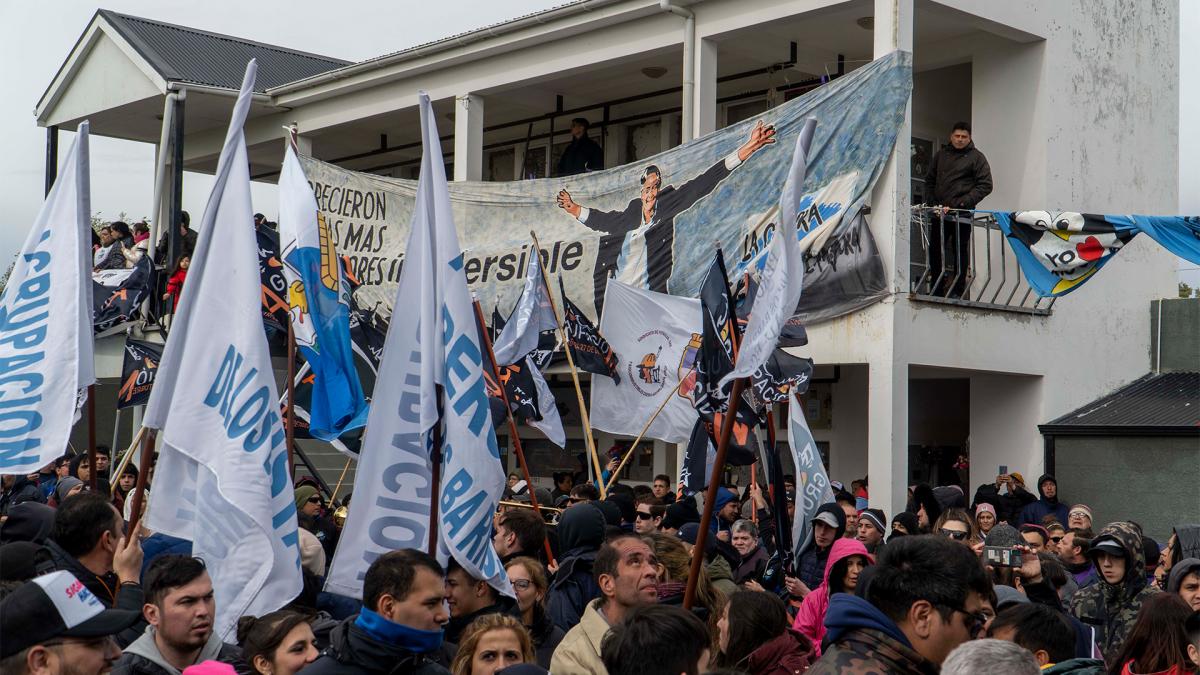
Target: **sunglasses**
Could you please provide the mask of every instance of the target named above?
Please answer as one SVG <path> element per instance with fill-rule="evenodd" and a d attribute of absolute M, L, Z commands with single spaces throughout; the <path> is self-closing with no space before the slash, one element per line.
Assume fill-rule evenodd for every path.
<path fill-rule="evenodd" d="M 319 496 L 313 496 L 313 497 L 308 498 L 307 503 L 311 503 L 320 504 L 323 502 Z"/>
<path fill-rule="evenodd" d="M 970 533 L 966 532 L 941 528 L 937 533 L 943 536 L 950 538 L 956 541 L 962 541 L 966 539 Z"/>
<path fill-rule="evenodd" d="M 653 517 L 651 513 L 638 511 L 636 513 L 636 520 L 651 520 Z"/>
<path fill-rule="evenodd" d="M 969 612 L 963 608 L 950 605 L 940 605 L 943 607 L 950 609 L 955 612 L 964 614 L 970 621 L 968 628 L 969 634 L 973 636 L 978 634 L 983 628 L 987 621 L 988 617 L 982 612 L 973 613 Z"/>
<path fill-rule="evenodd" d="M 1064 536 L 1053 536 L 1049 539 L 1054 543 L 1060 543 L 1064 538 Z"/>

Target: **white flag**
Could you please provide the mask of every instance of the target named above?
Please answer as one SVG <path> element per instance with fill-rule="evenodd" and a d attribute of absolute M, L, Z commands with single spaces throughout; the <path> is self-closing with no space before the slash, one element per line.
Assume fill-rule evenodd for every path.
<path fill-rule="evenodd" d="M 558 325 L 546 289 L 542 274 L 542 266 L 536 254 L 536 249 L 531 248 L 526 276 L 522 293 L 515 308 L 493 346 L 497 366 L 511 365 L 538 347 L 540 332 L 558 329 Z"/>
<path fill-rule="evenodd" d="M 789 410 L 788 441 L 795 468 L 797 504 L 792 525 L 793 553 L 796 560 L 810 543 L 812 528 L 811 522 L 821 506 L 834 500 L 831 486 L 815 442 L 806 422 L 802 403 L 794 395 L 790 401 Z"/>
<path fill-rule="evenodd" d="M 95 382 L 92 323 L 89 144 L 88 121 L 80 124 L 62 171 L 48 195 L 19 254 L 0 299 L 0 474 L 26 474 L 35 472 L 65 452 L 76 411 L 84 400 L 86 387 Z"/>
<path fill-rule="evenodd" d="M 565 450 L 566 442 L 565 432 L 553 393 L 541 372 L 538 368 L 532 356 L 526 356 L 526 363 L 535 384 L 539 410 L 542 420 L 529 419 L 527 424 L 543 432 L 549 440 Z"/>
<path fill-rule="evenodd" d="M 594 429 L 630 436 L 637 436 L 667 396 L 670 400 L 646 431 L 645 436 L 675 443 L 687 443 L 698 415 L 689 400 L 678 392 L 681 377 L 688 377 L 700 341 L 702 324 L 700 300 L 641 290 L 610 278 L 607 287 L 600 330 L 618 357 L 621 369 L 619 383 L 608 377 L 592 377 L 590 418 Z M 690 393 L 690 387 L 684 386 L 685 393 Z"/>
<path fill-rule="evenodd" d="M 193 541 L 193 554 L 204 559 L 213 582 L 217 613 L 213 629 L 228 642 L 241 615 L 260 615 L 280 608 L 298 594 L 302 587 L 296 513 L 273 368 L 262 323 L 259 268 L 243 125 L 250 107 L 257 65 L 251 60 L 235 104 L 187 278 L 146 411 L 145 426 L 160 430 L 161 448 L 147 524 L 150 529 Z"/>
<path fill-rule="evenodd" d="M 807 154 L 811 144 L 816 121 L 810 117 L 805 123 L 796 142 L 791 167 L 780 198 L 779 227 L 772 236 L 771 246 L 761 278 L 758 294 L 737 357 L 734 369 L 721 380 L 721 386 L 735 379 L 752 375 L 774 352 L 783 326 L 794 313 L 802 293 L 804 265 L 796 231 L 797 207 L 804 195 L 803 186 L 806 174 Z"/>

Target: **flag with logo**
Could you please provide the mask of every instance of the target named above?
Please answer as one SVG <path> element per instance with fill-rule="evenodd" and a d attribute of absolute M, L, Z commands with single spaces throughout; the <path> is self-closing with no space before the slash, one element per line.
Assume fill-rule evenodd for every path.
<path fill-rule="evenodd" d="M 270 329 L 286 332 L 290 308 L 287 298 L 287 280 L 283 272 L 283 265 L 279 259 L 279 239 L 265 228 L 255 228 L 257 243 L 262 302 L 262 315 L 264 324 Z"/>
<path fill-rule="evenodd" d="M 600 331 L 606 337 L 621 365 L 619 382 L 609 377 L 592 378 L 590 415 L 593 429 L 635 437 L 645 426 L 665 399 L 670 399 L 646 431 L 645 436 L 675 443 L 684 443 L 690 438 L 697 416 L 686 391 L 680 392 L 681 378 L 686 375 L 700 341 L 702 328 L 699 300 L 675 296 L 644 290 L 609 279 Z"/>
<path fill-rule="evenodd" d="M 756 406 L 760 408 L 787 401 L 793 394 L 801 394 L 807 391 L 813 369 L 812 359 L 794 356 L 782 349 L 776 349 L 768 360 L 755 371 L 751 378 L 751 385 L 747 390 L 752 397 Z"/>
<path fill-rule="evenodd" d="M 1200 217 L 1125 215 L 1102 215 L 1071 212 L 1025 211 L 1021 212 L 991 212 L 1014 252 L 1029 285 L 1042 297 L 1057 297 L 1073 291 L 1093 276 L 1139 233 L 1144 232 L 1175 255 L 1200 265 Z"/>
<path fill-rule="evenodd" d="M 541 332 L 557 330 L 558 326 L 543 278 L 541 260 L 537 255 L 530 255 L 523 289 L 514 310 L 494 341 L 493 348 L 498 365 L 508 365 L 523 360 L 524 356 L 537 349 Z"/>
<path fill-rule="evenodd" d="M 121 382 L 117 397 L 117 409 L 147 404 L 157 372 L 163 349 L 163 344 L 127 338 L 125 342 Z"/>
<path fill-rule="evenodd" d="M 779 227 L 772 237 L 755 304 L 758 310 L 751 313 L 735 368 L 721 379 L 723 383 L 751 375 L 767 360 L 777 347 L 784 326 L 793 315 L 801 294 L 803 285 L 804 263 L 796 233 L 796 222 L 801 201 L 804 195 L 803 189 L 807 166 L 807 157 L 816 123 L 811 117 L 805 123 L 796 141 L 791 166 L 780 197 L 780 212 Z"/>
<path fill-rule="evenodd" d="M 558 446 L 565 449 L 566 441 L 565 431 L 554 395 L 543 375 L 540 371 L 532 353 L 526 357 L 527 368 L 533 378 L 539 413 L 538 418 L 526 420 L 528 424 L 542 432 L 546 437 Z"/>
<path fill-rule="evenodd" d="M 286 151 L 279 181 L 281 259 L 286 280 L 290 319 L 297 346 L 315 376 L 309 413 L 309 431 L 316 439 L 331 440 L 350 430 L 365 425 L 368 408 L 354 363 L 349 328 L 350 283 L 342 273 L 342 263 L 336 252 L 333 230 L 318 211 L 316 200 L 290 144 Z"/>
<path fill-rule="evenodd" d="M 564 330 L 574 363 L 579 370 L 608 377 L 619 385 L 621 377 L 618 359 L 610 344 L 592 322 L 568 297 L 560 277 L 559 282 L 564 311 Z M 546 365 L 539 364 L 543 369 Z"/>
<path fill-rule="evenodd" d="M 508 417 L 505 405 L 505 399 L 517 423 L 540 418 L 536 384 L 526 358 L 522 357 L 519 362 L 497 367 L 485 348 L 481 353 L 486 389 L 492 414 L 494 427 L 500 429 L 507 428 Z M 498 330 L 482 324 L 477 313 L 476 322 L 481 346 L 486 333 L 489 339 Z"/>
<path fill-rule="evenodd" d="M 10 273 L 0 299 L 0 380 L 11 387 L 0 395 L 0 474 L 31 474 L 65 452 L 75 416 L 86 397 L 86 388 L 95 382 L 92 321 L 89 125 L 81 122 L 60 173 L 37 216 Z"/>
<path fill-rule="evenodd" d="M 93 274 L 93 298 L 94 310 L 93 321 L 95 332 L 100 333 L 137 317 L 142 304 L 150 292 L 154 275 L 150 259 L 143 255 L 132 268 L 117 270 L 109 270 L 99 273 Z"/>
<path fill-rule="evenodd" d="M 280 608 L 301 592 L 302 582 L 296 512 L 272 361 L 262 323 L 261 299 L 247 157 L 243 128 L 251 103 L 257 67 L 251 60 L 233 110 L 188 275 L 145 413 L 145 427 L 159 430 L 160 450 L 154 483 L 170 488 L 154 490 L 146 518 L 149 529 L 192 541 L 193 554 L 204 559 L 213 583 L 217 611 L 212 629 L 224 640 L 231 640 L 240 616 L 264 614 Z"/>
<path fill-rule="evenodd" d="M 792 553 L 798 558 L 812 541 L 812 529 L 811 522 L 822 505 L 834 501 L 833 492 L 818 449 L 804 417 L 803 406 L 797 398 L 792 398 L 789 405 L 788 441 L 795 469 L 796 505 L 792 528 Z"/>

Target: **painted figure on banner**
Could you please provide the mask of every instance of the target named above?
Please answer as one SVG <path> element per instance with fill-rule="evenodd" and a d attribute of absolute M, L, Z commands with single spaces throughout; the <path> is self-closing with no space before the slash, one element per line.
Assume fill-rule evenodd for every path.
<path fill-rule="evenodd" d="M 640 180 L 640 195 L 620 211 L 600 211 L 577 204 L 565 188 L 557 194 L 557 205 L 588 228 L 602 233 L 594 271 L 595 305 L 600 313 L 606 281 L 614 271 L 623 282 L 667 294 L 674 261 L 675 218 L 715 190 L 719 183 L 760 149 L 775 142 L 775 127 L 759 121 L 753 128 L 746 142 L 735 151 L 715 164 L 695 178 L 678 186 L 666 185 L 662 169 L 656 165 L 649 165 L 643 170 Z"/>

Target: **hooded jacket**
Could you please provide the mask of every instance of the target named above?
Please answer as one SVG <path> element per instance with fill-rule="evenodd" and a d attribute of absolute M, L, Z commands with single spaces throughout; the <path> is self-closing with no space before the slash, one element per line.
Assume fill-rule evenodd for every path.
<path fill-rule="evenodd" d="M 914 488 L 911 508 L 907 509 L 911 512 L 919 516 L 920 507 L 924 507 L 930 528 L 937 521 L 940 516 L 942 511 L 942 507 L 935 494 L 933 488 L 926 484 L 919 484 Z"/>
<path fill-rule="evenodd" d="M 830 599 L 825 621 L 827 631 L 824 655 L 807 671 L 807 675 L 871 675 L 882 673 L 893 675 L 937 675 L 939 667 L 916 652 L 907 638 L 893 621 L 864 599 L 848 594 L 837 594 Z"/>
<path fill-rule="evenodd" d="M 1069 512 L 1069 506 L 1059 501 L 1056 493 L 1056 497 L 1052 499 L 1047 497 L 1041 487 L 1047 482 L 1052 482 L 1057 486 L 1057 480 L 1050 474 L 1045 474 L 1038 478 L 1038 489 L 1039 499 L 1026 505 L 1021 511 L 1018 521 L 1017 526 L 1027 524 L 1044 525 L 1043 519 L 1047 516 L 1052 515 L 1054 519 L 1065 526 L 1068 522 Z"/>
<path fill-rule="evenodd" d="M 330 634 L 330 645 L 320 657 L 303 670 L 307 675 L 448 675 L 449 671 L 435 661 L 437 652 L 429 654 L 416 653 L 374 638 L 356 623 L 357 615 L 341 622 Z"/>
<path fill-rule="evenodd" d="M 823 581 L 826 564 L 832 547 L 824 549 L 819 549 L 814 542 L 800 556 L 797 563 L 798 575 L 801 581 L 810 589 L 814 589 Z M 813 520 L 824 513 L 831 513 L 838 523 L 835 533 L 834 542 L 841 540 L 845 532 L 846 526 L 846 519 L 844 511 L 839 504 L 830 502 L 821 506 Z"/>
<path fill-rule="evenodd" d="M 547 604 L 551 620 L 566 632 L 579 622 L 588 603 L 600 596 L 600 590 L 594 578 L 593 566 L 598 550 L 604 539 L 606 522 L 600 509 L 590 504 L 578 504 L 564 510 L 557 528 L 562 553 L 559 558 L 559 568 L 550 584 Z"/>
<path fill-rule="evenodd" d="M 835 578 L 835 583 L 831 584 L 831 576 L 836 572 L 839 576 L 844 575 L 844 566 L 839 566 L 840 562 L 856 555 L 865 557 L 870 564 L 874 564 L 874 558 L 867 551 L 863 543 L 855 539 L 842 538 L 834 542 L 826 565 L 823 583 L 806 596 L 798 612 L 792 627 L 813 642 L 815 654 L 819 657 L 821 653 L 821 644 L 826 632 L 826 628 L 824 622 L 832 594 L 846 591 L 841 586 L 842 578 Z"/>
<path fill-rule="evenodd" d="M 1123 548 L 1126 567 L 1124 578 L 1116 584 L 1109 584 L 1098 570 L 1096 583 L 1088 587 L 1079 589 L 1070 600 L 1070 611 L 1078 619 L 1096 630 L 1097 643 L 1106 660 L 1116 656 L 1133 625 L 1144 601 L 1158 591 L 1147 584 L 1144 572 L 1144 560 L 1138 531 L 1132 523 L 1118 522 L 1104 527 L 1093 541 L 1089 557 L 1095 556 L 1097 545 L 1106 541 L 1114 541 Z"/>
<path fill-rule="evenodd" d="M 1182 560 L 1186 558 L 1200 558 L 1200 525 L 1196 524 L 1190 524 L 1186 525 L 1180 525 L 1174 528 L 1175 537 L 1177 542 L 1176 547 L 1178 554 L 1174 556 L 1176 560 Z"/>
<path fill-rule="evenodd" d="M 172 666 L 160 653 L 154 640 L 154 627 L 147 626 L 141 637 L 125 648 L 122 655 L 111 671 L 112 675 L 181 675 L 181 671 Z M 254 672 L 242 661 L 240 649 L 233 645 L 223 643 L 214 631 L 204 646 L 195 662 L 216 661 L 234 666 L 238 674 Z"/>
<path fill-rule="evenodd" d="M 25 475 L 14 476 L 14 481 L 10 489 L 0 494 L 0 515 L 7 515 L 12 507 L 27 502 L 43 503 L 46 501 L 37 483 L 29 480 Z"/>
<path fill-rule="evenodd" d="M 941 205 L 965 209 L 972 209 L 992 191 L 993 183 L 989 165 L 984 155 L 975 147 L 973 142 L 969 142 L 961 151 L 952 145 L 946 145 L 937 152 L 930 164 L 926 178 L 926 201 L 931 204 Z"/>
<path fill-rule="evenodd" d="M 748 655 L 745 660 L 739 663 L 749 675 L 792 675 L 805 672 L 809 666 L 817 657 L 808 639 L 793 629 L 787 629 L 784 633 L 764 643 Z"/>
<path fill-rule="evenodd" d="M 1188 574 L 1195 573 L 1200 573 L 1200 559 L 1194 558 L 1186 558 L 1174 564 L 1171 569 L 1168 578 L 1166 590 L 1171 593 L 1178 593 L 1184 579 Z"/>

